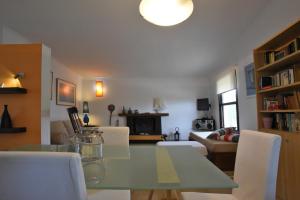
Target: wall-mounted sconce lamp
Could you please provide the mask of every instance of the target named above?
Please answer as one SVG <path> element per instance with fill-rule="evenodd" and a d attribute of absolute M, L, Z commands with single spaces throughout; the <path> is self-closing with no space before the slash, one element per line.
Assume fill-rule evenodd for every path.
<path fill-rule="evenodd" d="M 104 94 L 103 89 L 103 81 L 96 81 L 96 97 L 103 97 L 103 92 Z"/>
<path fill-rule="evenodd" d="M 15 74 L 14 78 L 16 79 L 20 79 L 24 78 L 25 74 L 24 72 L 19 72 Z"/>
<path fill-rule="evenodd" d="M 83 110 L 84 116 L 83 118 L 84 124 L 85 122 L 88 127 L 89 119 L 88 115 L 89 111 L 89 108 L 88 103 L 89 102 L 85 101 L 83 103 Z"/>

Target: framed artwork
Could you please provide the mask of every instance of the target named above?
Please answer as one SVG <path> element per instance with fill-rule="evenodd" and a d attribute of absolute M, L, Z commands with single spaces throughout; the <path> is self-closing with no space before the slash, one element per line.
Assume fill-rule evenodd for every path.
<path fill-rule="evenodd" d="M 71 106 L 75 106 L 76 104 L 76 85 L 70 82 L 57 78 L 56 81 L 56 104 L 58 105 Z"/>
<path fill-rule="evenodd" d="M 254 66 L 254 64 L 252 63 L 244 67 L 245 70 L 245 74 L 246 86 L 246 95 L 248 96 L 252 96 L 256 94 L 255 83 Z"/>

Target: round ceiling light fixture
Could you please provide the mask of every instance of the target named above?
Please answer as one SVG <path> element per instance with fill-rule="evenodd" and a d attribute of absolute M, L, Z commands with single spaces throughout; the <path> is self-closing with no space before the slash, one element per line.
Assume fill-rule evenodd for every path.
<path fill-rule="evenodd" d="M 191 0 L 142 0 L 139 6 L 139 10 L 144 19 L 156 25 L 163 26 L 170 26 L 178 24 L 184 21 L 188 18 L 189 18 L 193 11 L 193 1 Z"/>

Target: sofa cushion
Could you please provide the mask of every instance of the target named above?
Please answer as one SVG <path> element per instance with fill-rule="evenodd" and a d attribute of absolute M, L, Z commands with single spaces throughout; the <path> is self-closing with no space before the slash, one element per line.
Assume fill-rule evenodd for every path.
<path fill-rule="evenodd" d="M 71 137 L 75 135 L 75 133 L 70 120 L 66 120 L 62 121 L 62 122 L 65 127 L 65 128 L 67 131 L 68 136 Z"/>
<path fill-rule="evenodd" d="M 207 136 L 208 139 L 217 140 L 225 141 L 230 142 L 236 142 L 236 144 L 239 140 L 239 136 L 238 132 L 234 130 L 234 128 L 230 127 L 232 128 L 222 128 L 215 131 L 211 133 L 211 134 Z"/>
<path fill-rule="evenodd" d="M 67 130 L 62 122 L 63 121 L 52 121 L 51 124 L 50 128 L 51 134 L 51 144 L 64 144 L 68 143 L 69 137 L 68 131 Z"/>

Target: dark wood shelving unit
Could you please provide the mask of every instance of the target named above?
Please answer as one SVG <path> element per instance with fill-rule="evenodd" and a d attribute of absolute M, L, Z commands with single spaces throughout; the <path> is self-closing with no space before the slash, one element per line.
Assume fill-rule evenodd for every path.
<path fill-rule="evenodd" d="M 18 87 L 5 87 L 7 88 L 3 87 L 5 88 L 0 88 L 0 94 L 25 94 L 27 93 L 27 89 Z"/>
<path fill-rule="evenodd" d="M 21 133 L 26 132 L 26 127 L 17 127 L 13 128 L 0 128 L 0 132 L 1 134 L 6 133 L 12 134 L 13 133 Z"/>

